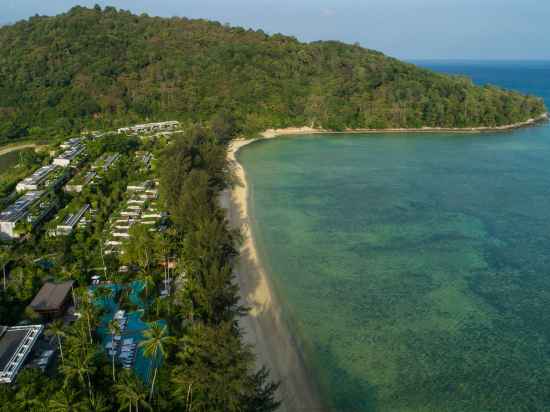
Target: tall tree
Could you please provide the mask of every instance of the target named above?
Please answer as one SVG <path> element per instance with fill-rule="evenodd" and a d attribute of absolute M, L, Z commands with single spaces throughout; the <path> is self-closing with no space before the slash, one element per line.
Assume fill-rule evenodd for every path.
<path fill-rule="evenodd" d="M 4 292 L 7 290 L 7 278 L 6 267 L 9 262 L 10 258 L 10 254 L 8 249 L 3 247 L 0 247 L 0 264 L 2 275 L 2 284 Z"/>
<path fill-rule="evenodd" d="M 55 394 L 48 402 L 48 410 L 52 412 L 87 412 L 86 404 L 82 402 L 80 394 L 68 388 L 64 388 L 57 392 Z"/>
<path fill-rule="evenodd" d="M 241 343 L 240 338 L 231 322 L 214 327 L 198 324 L 192 327 L 188 334 L 181 339 L 180 349 L 177 354 L 178 363 L 172 372 L 171 378 L 174 385 L 174 395 L 182 405 L 190 410 L 203 411 L 224 411 L 228 412 L 247 411 L 262 411 L 271 412 L 277 408 L 278 402 L 274 400 L 274 395 L 278 385 L 267 383 L 267 375 L 264 370 L 252 375 L 248 374 L 254 368 L 254 357 L 249 348 Z"/>
<path fill-rule="evenodd" d="M 143 334 L 145 339 L 138 344 L 143 348 L 144 357 L 145 356 L 150 359 L 151 365 L 153 369 L 153 378 L 151 382 L 151 386 L 149 399 L 150 403 L 153 397 L 159 364 L 166 355 L 167 346 L 173 342 L 174 338 L 168 335 L 167 325 L 163 326 L 159 322 L 148 323 L 148 329 Z"/>
<path fill-rule="evenodd" d="M 146 390 L 141 380 L 131 371 L 124 371 L 119 383 L 115 385 L 114 390 L 115 388 L 116 397 L 121 410 L 128 408 L 129 412 L 133 410 L 139 412 L 141 407 L 144 410 L 153 410 L 147 401 Z"/>
<path fill-rule="evenodd" d="M 115 336 L 120 336 L 121 330 L 120 324 L 118 320 L 112 319 L 108 325 L 109 330 L 111 334 L 111 349 L 112 371 L 112 376 L 114 384 L 116 381 L 115 358 L 116 353 L 115 346 Z"/>
<path fill-rule="evenodd" d="M 87 353 L 82 353 L 82 352 L 71 354 L 61 369 L 65 377 L 65 387 L 75 380 L 80 383 L 81 387 L 88 390 L 88 394 L 90 402 L 93 400 L 93 388 L 91 376 L 96 372 L 96 364 L 95 359 L 97 356 L 97 352 L 91 348 Z"/>
<path fill-rule="evenodd" d="M 131 227 L 129 231 L 130 238 L 123 245 L 123 253 L 121 256 L 122 261 L 127 264 L 137 264 L 142 273 L 146 273 L 150 270 L 155 258 L 154 239 L 147 225 L 137 224 Z"/>
<path fill-rule="evenodd" d="M 52 322 L 48 327 L 46 331 L 46 335 L 55 336 L 57 340 L 58 346 L 60 352 L 60 356 L 63 364 L 64 364 L 64 359 L 62 343 L 61 339 L 65 336 L 64 325 L 62 320 L 59 319 Z"/>

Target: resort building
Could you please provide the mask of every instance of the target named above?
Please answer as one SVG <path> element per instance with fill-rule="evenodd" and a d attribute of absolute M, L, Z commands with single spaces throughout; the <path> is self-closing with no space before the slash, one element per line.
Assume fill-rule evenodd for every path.
<path fill-rule="evenodd" d="M 144 183 L 137 183 L 129 184 L 127 187 L 127 191 L 134 192 L 143 192 L 149 187 L 147 182 L 142 182 Z"/>
<path fill-rule="evenodd" d="M 151 163 L 153 159 L 153 154 L 149 152 L 145 151 L 137 151 L 135 155 L 135 157 L 142 165 L 145 169 L 149 169 L 151 167 Z"/>
<path fill-rule="evenodd" d="M 12 383 L 15 379 L 44 329 L 43 325 L 29 325 L 27 326 L 18 326 L 12 327 L 0 326 L 0 383 Z"/>
<path fill-rule="evenodd" d="M 118 153 L 110 154 L 107 153 L 103 155 L 92 165 L 92 170 L 101 170 L 105 172 L 106 171 L 113 165 L 120 156 Z"/>
<path fill-rule="evenodd" d="M 177 121 L 167 121 L 165 122 L 152 123 L 144 124 L 139 124 L 131 127 L 119 128 L 118 131 L 119 134 L 129 134 L 150 133 L 154 132 L 163 131 L 174 130 L 181 124 Z"/>
<path fill-rule="evenodd" d="M 80 162 L 78 161 L 83 159 L 84 156 L 78 156 L 84 153 L 85 148 L 83 145 L 79 144 L 71 147 L 64 152 L 53 160 L 53 164 L 59 166 L 63 167 L 67 167 L 71 165 L 75 165 Z"/>
<path fill-rule="evenodd" d="M 77 146 L 81 144 L 84 140 L 84 138 L 78 137 L 74 137 L 64 142 L 59 146 L 64 149 L 69 149 L 75 146 Z"/>
<path fill-rule="evenodd" d="M 130 183 L 127 187 L 128 197 L 126 201 L 111 217 L 109 223 L 109 228 L 106 234 L 106 248 L 105 253 L 108 254 L 119 252 L 124 240 L 130 237 L 129 230 L 135 224 L 141 224 L 149 226 L 149 231 L 163 230 L 162 220 L 168 215 L 164 212 L 160 212 L 158 208 L 158 192 L 156 188 L 158 181 L 154 180 L 146 180 L 146 181 Z"/>
<path fill-rule="evenodd" d="M 86 204 L 74 213 L 70 213 L 66 215 L 62 223 L 58 225 L 55 230 L 54 234 L 58 236 L 62 236 L 71 234 L 84 217 L 86 213 L 90 210 L 90 205 Z"/>
<path fill-rule="evenodd" d="M 143 213 L 141 217 L 143 218 L 141 219 L 159 219 L 165 217 L 166 217 L 166 213 L 164 212 L 157 211 L 156 209 L 150 208 L 149 207 L 148 211 Z"/>
<path fill-rule="evenodd" d="M 22 192 L 29 191 L 38 190 L 44 186 L 48 178 L 58 167 L 54 165 L 48 165 L 40 168 L 36 171 L 30 176 L 24 179 L 16 185 L 16 191 L 20 193 Z"/>
<path fill-rule="evenodd" d="M 39 169 L 30 176 L 19 182 L 16 187 L 16 191 L 20 193 L 28 191 L 32 191 L 48 189 L 56 189 L 67 179 L 68 175 L 67 171 L 56 165 L 51 164 L 51 165 L 44 166 Z"/>
<path fill-rule="evenodd" d="M 105 255 L 109 255 L 119 253 L 119 251 L 122 245 L 122 241 L 116 240 L 108 240 L 105 244 L 107 248 L 103 251 Z"/>
<path fill-rule="evenodd" d="M 120 214 L 121 216 L 133 218 L 139 218 L 141 214 L 141 213 L 140 209 L 124 209 Z"/>
<path fill-rule="evenodd" d="M 119 239 L 121 238 L 125 239 L 129 239 L 130 235 L 128 231 L 121 231 L 121 229 L 117 229 L 118 231 L 112 233 L 113 238 Z"/>
<path fill-rule="evenodd" d="M 80 193 L 88 184 L 93 183 L 93 179 L 97 177 L 97 172 L 93 171 L 81 172 L 68 182 L 64 189 L 66 192 L 75 193 Z"/>
<path fill-rule="evenodd" d="M 0 237 L 8 240 L 19 238 L 25 230 L 18 230 L 18 226 L 28 223 L 33 227 L 37 224 L 55 207 L 55 203 L 46 196 L 46 192 L 42 191 L 32 191 L 23 195 L 1 213 L 0 214 Z"/>
<path fill-rule="evenodd" d="M 49 318 L 62 316 L 65 311 L 72 301 L 72 296 L 74 281 L 69 281 L 61 283 L 45 283 L 30 304 L 29 307 L 39 314 L 46 318 Z"/>
<path fill-rule="evenodd" d="M 143 193 L 138 196 L 142 199 L 146 199 L 153 200 L 158 199 L 158 191 L 155 189 L 148 189 Z"/>
<path fill-rule="evenodd" d="M 127 204 L 130 206 L 131 205 L 136 205 L 142 207 L 143 207 L 146 201 L 147 200 L 141 199 L 131 198 L 133 199 L 128 200 Z"/>

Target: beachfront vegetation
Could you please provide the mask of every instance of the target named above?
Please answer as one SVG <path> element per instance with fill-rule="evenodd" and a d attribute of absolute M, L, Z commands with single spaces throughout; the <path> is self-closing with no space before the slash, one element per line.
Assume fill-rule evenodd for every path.
<path fill-rule="evenodd" d="M 92 224 L 65 237 L 51 238 L 43 230 L 24 242 L 2 249 L 0 265 L 8 261 L 7 290 L 0 289 L 0 317 L 3 323 L 11 325 L 26 320 L 41 322 L 37 314 L 24 309 L 46 279 L 74 279 L 80 286 L 75 290 L 78 319 L 69 325 L 54 321 L 46 331 L 59 355 L 57 363 L 45 374 L 35 369 L 27 369 L 20 373 L 14 386 L 0 385 L 0 411 L 38 410 L 45 405 L 53 411 L 184 410 L 203 412 L 272 412 L 279 406 L 274 397 L 277 385 L 270 382 L 266 368 L 257 369 L 250 347 L 243 343 L 237 319 L 247 311 L 239 305 L 237 288 L 233 279 L 232 265 L 237 253 L 239 234 L 229 229 L 223 212 L 217 204 L 218 192 L 230 184 L 225 147 L 212 128 L 192 127 L 183 134 L 174 135 L 169 146 L 149 142 L 142 144 L 127 137 L 98 139 L 90 145 L 92 161 L 104 153 L 117 151 L 122 158 L 95 184 L 85 188 L 76 198 L 93 205 L 96 210 Z M 103 349 L 98 328 L 102 322 L 102 306 L 96 304 L 112 297 L 111 288 L 97 287 L 92 294 L 88 293 L 91 276 L 98 274 L 123 286 L 140 279 L 147 286 L 140 298 L 145 304 L 142 318 L 149 326 L 140 345 L 149 365 L 146 380 L 132 369 L 125 370 Z M 122 255 L 101 256 L 106 224 L 123 199 L 126 185 L 144 177 L 134 153 L 136 149 L 152 150 L 159 161 L 155 174 L 160 180 L 161 197 L 159 204 L 170 216 L 163 231 L 150 231 L 147 225 L 133 225 Z M 115 294 L 122 308 L 135 311 L 127 286 Z M 106 336 L 111 342 L 119 332 L 117 322 L 108 322 Z M 158 297 L 166 279 L 171 279 L 172 286 L 170 296 Z M 127 270 L 119 271 L 121 264 L 127 265 Z"/>
<path fill-rule="evenodd" d="M 467 78 L 442 75 L 388 57 L 376 51 L 332 41 L 306 44 L 280 34 L 270 36 L 259 30 L 247 30 L 214 22 L 181 18 L 157 18 L 120 11 L 112 7 L 89 9 L 77 7 L 56 17 L 36 17 L 0 28 L 0 61 L 0 139 L 4 141 L 29 136 L 53 136 L 87 128 L 101 129 L 151 119 L 176 119 L 185 123 L 211 121 L 216 134 L 223 139 L 238 133 L 249 134 L 272 127 L 313 125 L 330 129 L 441 126 L 446 127 L 495 126 L 523 121 L 546 112 L 542 100 L 490 86 L 477 87 Z"/>

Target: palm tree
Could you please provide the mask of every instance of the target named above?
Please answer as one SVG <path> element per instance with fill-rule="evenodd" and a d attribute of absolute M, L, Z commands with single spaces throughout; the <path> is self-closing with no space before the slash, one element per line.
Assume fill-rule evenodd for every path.
<path fill-rule="evenodd" d="M 97 301 L 101 301 L 104 305 L 106 303 L 108 299 L 112 298 L 114 293 L 110 288 L 103 286 L 98 286 L 93 292 L 94 299 Z"/>
<path fill-rule="evenodd" d="M 90 405 L 88 409 L 87 408 L 87 412 L 107 412 L 112 410 L 110 403 L 100 392 L 98 395 L 97 393 L 91 401 L 90 399 Z"/>
<path fill-rule="evenodd" d="M 48 403 L 48 407 L 49 411 L 54 412 L 82 412 L 86 410 L 83 404 L 79 398 L 79 394 L 69 389 L 65 388 L 57 392 L 54 397 L 50 399 Z"/>
<path fill-rule="evenodd" d="M 88 338 L 88 331 L 87 322 L 83 319 L 79 319 L 73 324 L 71 328 L 67 329 L 66 335 L 66 339 L 67 343 L 64 347 L 68 347 L 71 355 L 77 353 L 86 354 L 90 345 L 91 345 Z"/>
<path fill-rule="evenodd" d="M 62 345 L 61 338 L 66 336 L 64 331 L 63 329 L 64 325 L 62 320 L 56 320 L 50 324 L 46 332 L 47 335 L 52 336 L 56 336 L 62 362 L 63 365 L 64 363 L 64 358 Z"/>
<path fill-rule="evenodd" d="M 1 251 L 0 249 L 0 265 L 2 266 L 3 278 L 3 288 L 5 292 L 7 288 L 7 282 L 6 267 L 9 261 L 9 257 L 10 257 L 7 250 L 6 249 L 2 249 Z"/>
<path fill-rule="evenodd" d="M 114 386 L 115 391 L 119 405 L 119 411 L 128 408 L 128 412 L 132 412 L 135 405 L 135 411 L 139 412 L 140 406 L 144 409 L 153 410 L 146 399 L 146 390 L 141 380 L 131 371 L 124 371 L 120 383 Z"/>
<path fill-rule="evenodd" d="M 151 359 L 151 364 L 153 365 L 154 371 L 149 398 L 149 402 L 151 402 L 154 391 L 154 387 L 158 370 L 159 362 L 160 359 L 166 355 L 166 347 L 174 341 L 174 338 L 167 335 L 167 326 L 162 326 L 158 322 L 148 323 L 149 329 L 143 333 L 145 339 L 138 345 L 143 348 L 144 356 Z"/>
<path fill-rule="evenodd" d="M 11 405 L 6 405 L 9 411 L 9 406 L 14 406 L 14 410 L 25 411 L 29 411 L 38 410 L 42 405 L 35 393 L 34 385 L 26 385 L 21 385 L 19 390 L 15 393 L 15 402 Z"/>
<path fill-rule="evenodd" d="M 111 333 L 111 340 L 112 362 L 112 368 L 113 382 L 116 382 L 115 369 L 115 357 L 114 338 L 116 335 L 120 335 L 121 333 L 120 323 L 116 320 L 115 321 L 114 319 L 109 322 L 108 326 L 109 330 Z"/>
<path fill-rule="evenodd" d="M 155 286 L 155 282 L 154 277 L 151 273 L 147 272 L 143 272 L 140 276 L 141 281 L 144 283 L 146 295 L 146 299 L 148 300 L 149 296 L 149 288 Z"/>
<path fill-rule="evenodd" d="M 94 307 L 89 303 L 87 303 L 83 306 L 82 311 L 85 315 L 88 328 L 88 335 L 90 343 L 91 344 L 93 344 L 92 325 L 92 319 L 94 319 L 95 315 Z"/>
<path fill-rule="evenodd" d="M 2 262 L 3 281 L 3 288 L 5 292 L 7 289 L 7 284 L 6 267 L 6 263 L 4 262 Z"/>
<path fill-rule="evenodd" d="M 158 260 L 163 261 L 164 271 L 164 283 L 165 287 L 168 283 L 169 277 L 169 268 L 170 256 L 172 252 L 173 247 L 169 237 L 163 233 L 154 238 L 155 244 L 154 242 L 155 251 L 157 255 Z"/>
<path fill-rule="evenodd" d="M 84 387 L 88 389 L 90 402 L 93 400 L 93 392 L 91 376 L 95 372 L 96 368 L 94 365 L 95 362 L 96 352 L 92 350 L 82 354 L 76 353 L 72 356 L 68 358 L 66 363 L 61 368 L 65 376 L 64 386 L 66 386 L 75 379 Z"/>
<path fill-rule="evenodd" d="M 137 394 L 134 387 L 124 384 L 116 384 L 115 387 L 116 394 L 119 405 L 119 411 L 128 408 L 128 412 L 132 412 L 132 408 L 135 402 Z"/>
<path fill-rule="evenodd" d="M 76 291 L 76 295 L 78 299 L 78 310 L 83 314 L 86 319 L 88 332 L 88 336 L 91 344 L 93 344 L 92 327 L 92 319 L 94 319 L 96 314 L 96 309 L 93 305 L 90 300 L 90 296 L 87 288 L 78 288 Z"/>
<path fill-rule="evenodd" d="M 128 264 L 137 264 L 137 265 L 142 273 L 147 273 L 150 269 L 153 263 L 155 252 L 153 238 L 147 225 L 139 224 L 132 226 L 129 231 L 130 237 L 123 245 L 123 250 L 124 252 L 121 257 L 122 261 Z"/>

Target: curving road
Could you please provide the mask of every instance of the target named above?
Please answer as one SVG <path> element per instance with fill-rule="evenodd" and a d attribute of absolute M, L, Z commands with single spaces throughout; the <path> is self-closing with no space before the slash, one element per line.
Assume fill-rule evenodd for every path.
<path fill-rule="evenodd" d="M 3 147 L 0 147 L 0 156 L 3 155 L 10 153 L 10 152 L 29 148 L 38 148 L 46 146 L 44 145 L 40 145 L 33 143 L 23 143 L 21 144 L 11 145 Z"/>

